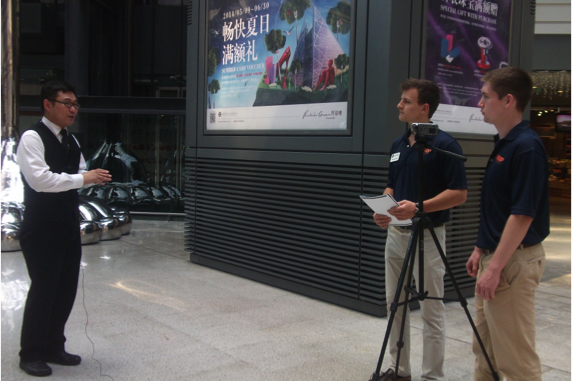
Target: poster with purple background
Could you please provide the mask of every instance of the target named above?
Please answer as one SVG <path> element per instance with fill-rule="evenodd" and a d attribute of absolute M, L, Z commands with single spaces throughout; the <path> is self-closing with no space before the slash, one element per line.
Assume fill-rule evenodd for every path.
<path fill-rule="evenodd" d="M 508 53 L 510 29 L 510 0 L 430 0 L 428 5 L 426 43 L 425 78 L 436 82 L 441 90 L 441 104 L 432 119 L 441 129 L 449 131 L 480 133 L 496 133 L 494 126 L 483 122 L 478 103 L 480 99 L 482 85 L 481 78 L 489 71 L 509 65 L 508 60 Z"/>

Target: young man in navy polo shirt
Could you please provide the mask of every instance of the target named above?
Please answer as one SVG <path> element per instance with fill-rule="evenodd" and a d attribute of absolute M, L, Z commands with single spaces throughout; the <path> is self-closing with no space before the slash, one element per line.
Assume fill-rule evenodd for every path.
<path fill-rule="evenodd" d="M 432 221 L 440 246 L 445 250 L 445 228 L 443 224 L 449 221 L 449 209 L 466 201 L 467 193 L 467 185 L 464 164 L 460 161 L 428 148 L 423 153 L 424 181 L 424 210 Z M 413 219 L 417 210 L 416 204 L 419 200 L 418 189 L 418 153 L 415 147 L 415 138 L 409 127 L 403 136 L 395 140 L 391 148 L 390 165 L 388 181 L 384 194 L 391 194 L 398 202 L 399 206 L 388 211 L 400 220 Z M 445 380 L 443 370 L 445 343 L 445 308 L 442 301 L 428 299 L 420 303 L 423 322 L 423 347 L 422 380 Z M 400 121 L 409 123 L 428 123 L 439 105 L 440 91 L 437 85 L 429 80 L 409 79 L 401 84 L 402 97 L 398 105 Z M 410 228 L 390 226 L 388 230 L 385 252 L 386 296 L 389 311 L 390 304 L 394 299 L 398 282 L 411 234 Z M 406 322 L 397 378 L 395 372 L 397 353 L 397 347 L 403 314 L 403 309 L 399 308 L 395 316 L 388 344 L 393 366 L 380 376 L 379 381 L 402 380 L 411 381 L 410 354 L 409 314 L 406 315 Z M 445 267 L 429 231 L 424 229 L 424 287 L 430 297 L 443 297 Z M 462 151 L 458 143 L 448 134 L 441 130 L 431 143 L 430 146 L 462 155 Z M 387 229 L 391 219 L 387 216 L 374 214 L 374 220 L 382 229 Z M 419 272 L 417 259 L 414 264 L 414 274 L 416 283 Z M 400 299 L 404 299 L 403 291 Z"/>
<path fill-rule="evenodd" d="M 544 271 L 545 255 L 541 242 L 549 235 L 548 160 L 542 141 L 523 117 L 523 112 L 532 95 L 532 79 L 527 72 L 519 68 L 508 67 L 489 72 L 483 78 L 482 97 L 479 103 L 485 122 L 493 124 L 498 132 L 494 149 L 490 157 L 482 184 L 481 199 L 481 218 L 476 246 L 466 266 L 470 276 L 478 278 L 475 293 L 476 316 L 475 323 L 495 369 L 511 381 L 541 381 L 541 364 L 535 349 L 535 292 Z M 472 347 L 476 357 L 474 380 L 491 380 L 492 376 L 478 344 L 474 338 Z"/>

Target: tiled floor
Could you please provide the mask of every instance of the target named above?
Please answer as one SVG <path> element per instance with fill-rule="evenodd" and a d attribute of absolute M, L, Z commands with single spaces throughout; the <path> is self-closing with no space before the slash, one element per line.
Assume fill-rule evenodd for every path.
<path fill-rule="evenodd" d="M 367 380 L 375 369 L 388 319 L 373 317 L 190 263 L 183 249 L 183 224 L 179 222 L 160 222 L 135 220 L 131 236 L 83 247 L 83 266 L 76 303 L 67 326 L 67 350 L 83 357 L 82 363 L 75 367 L 53 366 L 52 380 L 92 380 L 139 381 L 143 380 L 334 381 Z M 537 293 L 537 345 L 543 366 L 544 381 L 567 381 L 571 379 L 570 310 L 571 290 L 570 203 L 565 201 L 552 207 L 551 235 L 545 243 L 548 260 L 542 283 Z M 19 337 L 23 308 L 29 281 L 21 252 L 1 253 L 2 285 L 2 326 L 1 378 L 6 381 L 32 379 L 18 368 Z M 471 329 L 462 308 L 455 302 L 447 305 L 447 346 L 445 364 L 447 380 L 463 381 L 472 379 Z M 413 381 L 420 381 L 421 344 L 412 348 Z M 412 315 L 412 343 L 420 340 L 422 323 L 417 310 Z"/>

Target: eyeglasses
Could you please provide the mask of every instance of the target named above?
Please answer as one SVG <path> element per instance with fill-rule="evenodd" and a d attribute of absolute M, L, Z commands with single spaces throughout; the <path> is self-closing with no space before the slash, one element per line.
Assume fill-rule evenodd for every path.
<path fill-rule="evenodd" d="M 82 106 L 78 103 L 64 102 L 53 99 L 50 99 L 50 101 L 56 102 L 64 105 L 65 107 L 70 108 L 73 106 L 76 110 L 80 108 Z"/>

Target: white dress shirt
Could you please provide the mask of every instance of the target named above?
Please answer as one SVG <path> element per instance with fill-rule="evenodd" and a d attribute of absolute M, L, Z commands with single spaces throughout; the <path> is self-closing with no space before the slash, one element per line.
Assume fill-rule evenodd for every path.
<path fill-rule="evenodd" d="M 26 181 L 31 188 L 37 192 L 42 192 L 53 193 L 62 192 L 83 187 L 83 178 L 82 173 L 86 172 L 86 163 L 82 154 L 80 154 L 80 160 L 78 174 L 56 173 L 51 172 L 45 160 L 45 149 L 41 138 L 37 132 L 32 130 L 28 130 L 21 136 L 17 151 L 17 160 L 21 171 Z M 62 137 L 60 133 L 61 129 L 44 116 L 41 121 L 50 129 L 61 143 Z"/>

